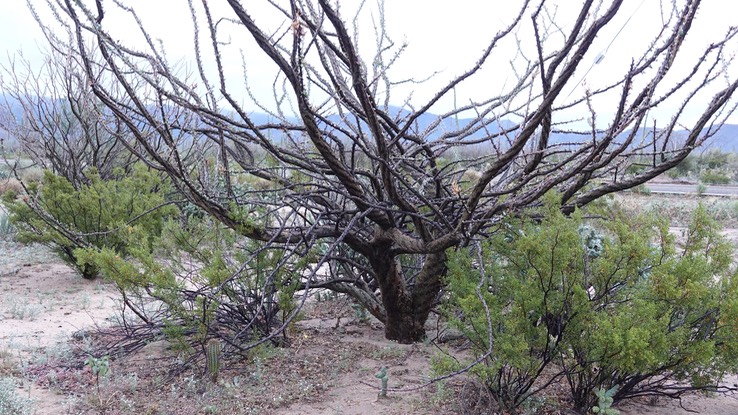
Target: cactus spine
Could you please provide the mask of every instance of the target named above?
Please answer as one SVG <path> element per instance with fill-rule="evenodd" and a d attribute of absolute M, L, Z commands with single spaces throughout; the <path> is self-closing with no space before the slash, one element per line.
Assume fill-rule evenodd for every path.
<path fill-rule="evenodd" d="M 220 364 L 221 343 L 219 339 L 210 339 L 206 345 L 206 358 L 207 370 L 208 374 L 213 382 L 217 382 Z"/>

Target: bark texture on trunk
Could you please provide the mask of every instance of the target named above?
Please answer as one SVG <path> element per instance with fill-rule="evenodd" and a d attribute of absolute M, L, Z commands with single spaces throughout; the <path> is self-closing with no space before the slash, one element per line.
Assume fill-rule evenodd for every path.
<path fill-rule="evenodd" d="M 425 325 L 442 285 L 441 278 L 445 270 L 446 262 L 446 254 L 440 253 L 426 255 L 424 265 L 416 277 L 413 286 L 408 286 L 401 266 L 397 258 L 391 253 L 390 249 L 381 249 L 375 251 L 370 261 L 378 281 L 385 313 L 385 336 L 388 340 L 392 340 L 406 344 L 422 341 L 425 337 Z"/>
<path fill-rule="evenodd" d="M 385 339 L 392 340 L 404 344 L 410 344 L 422 341 L 425 337 L 425 321 L 427 318 L 417 321 L 415 313 L 411 310 L 406 310 L 405 312 L 392 315 L 388 313 L 385 325 Z"/>

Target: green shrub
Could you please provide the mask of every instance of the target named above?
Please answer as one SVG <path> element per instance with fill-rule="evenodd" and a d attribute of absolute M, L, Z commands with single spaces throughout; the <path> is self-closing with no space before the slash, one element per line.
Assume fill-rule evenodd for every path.
<path fill-rule="evenodd" d="M 706 185 L 702 183 L 698 183 L 696 188 L 696 192 L 698 196 L 702 196 L 707 191 L 707 187 Z"/>
<path fill-rule="evenodd" d="M 700 180 L 705 183 L 710 184 L 715 184 L 722 185 L 731 183 L 731 178 L 727 175 L 715 170 L 708 170 L 700 173 Z"/>
<path fill-rule="evenodd" d="M 698 162 L 703 168 L 710 169 L 720 169 L 728 164 L 729 158 L 730 153 L 723 152 L 718 149 L 712 149 L 700 155 Z"/>
<path fill-rule="evenodd" d="M 651 190 L 648 186 L 644 184 L 641 184 L 633 188 L 633 192 L 639 194 L 645 195 L 649 195 L 651 194 Z"/>
<path fill-rule="evenodd" d="M 697 164 L 696 155 L 690 154 L 684 159 L 673 169 L 669 171 L 671 177 L 672 172 L 674 173 L 674 177 L 678 177 L 687 176 L 691 173 L 697 171 Z"/>
<path fill-rule="evenodd" d="M 109 249 L 120 255 L 126 255 L 128 250 L 125 235 L 135 232 L 145 241 L 150 250 L 155 237 L 161 233 L 164 219 L 176 213 L 176 207 L 165 205 L 164 193 L 166 189 L 158 174 L 138 167 L 131 175 L 103 181 L 93 168 L 86 172 L 89 183 L 76 188 L 66 179 L 46 170 L 40 183 L 29 183 L 29 195 L 19 195 L 12 192 L 7 193 L 4 198 L 12 222 L 18 230 L 17 239 L 22 242 L 38 242 L 50 246 L 68 263 L 79 270 L 84 278 L 95 278 L 99 270 L 92 264 L 79 262 L 75 251 L 82 248 Z"/>
<path fill-rule="evenodd" d="M 714 390 L 718 381 L 724 374 L 738 369 L 738 281 L 730 267 L 732 248 L 719 234 L 719 229 L 703 207 L 698 208 L 688 229 L 683 251 L 677 251 L 666 222 L 651 218 L 626 218 L 586 224 L 599 232 L 602 249 L 592 249 L 592 235 L 579 212 L 568 218 L 561 214 L 556 203 L 549 200 L 542 216 L 536 212 L 537 220 L 511 219 L 474 253 L 459 251 L 452 256 L 447 280 L 450 298 L 447 310 L 451 324 L 466 334 L 473 344 L 474 355 L 486 357 L 470 371 L 481 380 L 499 403 L 502 410 L 512 411 L 540 389 L 542 372 L 549 379 L 563 377 L 569 385 L 572 401 L 578 410 L 587 411 L 597 404 L 597 390 L 616 390 L 612 396 L 614 403 L 640 394 L 679 393 L 667 389 L 670 381 L 678 381 L 694 389 Z M 433 366 L 440 372 L 458 369 L 460 365 L 447 358 L 436 358 Z"/>
<path fill-rule="evenodd" d="M 206 354 L 208 341 L 222 340 L 223 347 L 218 361 L 223 363 L 234 354 L 246 358 L 257 341 L 269 337 L 271 345 L 287 345 L 287 332 L 280 336 L 273 336 L 297 308 L 293 297 L 300 286 L 300 274 L 315 257 L 311 252 L 290 252 L 275 246 L 267 247 L 264 243 L 244 238 L 235 231 L 208 217 L 191 216 L 186 224 L 178 220 L 168 220 L 164 225 L 161 237 L 154 242 L 154 251 L 150 249 L 140 229 L 124 235 L 129 256 L 123 257 L 111 248 L 94 249 L 90 248 L 75 251 L 81 263 L 93 266 L 114 282 L 125 298 L 130 299 L 128 305 L 143 322 L 142 332 L 149 333 L 152 327 L 162 327 L 153 336 L 164 336 L 181 352 L 185 352 L 191 359 L 201 359 L 205 367 L 208 363 Z M 135 326 L 142 321 L 128 321 L 127 326 Z M 145 307 L 153 298 L 157 307 Z"/>
<path fill-rule="evenodd" d="M 647 164 L 641 163 L 637 163 L 637 162 L 630 165 L 626 168 L 625 173 L 629 175 L 636 175 L 641 173 L 647 169 L 649 165 Z"/>
<path fill-rule="evenodd" d="M 667 176 L 671 179 L 676 179 L 683 176 L 679 173 L 679 171 L 675 169 L 671 169 L 666 172 Z"/>

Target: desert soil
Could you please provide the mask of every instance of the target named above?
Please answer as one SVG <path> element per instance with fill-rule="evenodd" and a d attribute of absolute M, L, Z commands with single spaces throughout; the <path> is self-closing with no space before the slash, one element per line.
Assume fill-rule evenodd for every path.
<path fill-rule="evenodd" d="M 113 378 L 118 380 L 102 386 L 107 402 L 94 396 L 88 368 L 64 364 L 64 360 L 85 345 L 78 334 L 102 326 L 110 325 L 118 306 L 115 290 L 105 282 L 84 280 L 43 247 L 30 247 L 0 241 L 0 346 L 4 375 L 11 373 L 21 381 L 18 393 L 32 397 L 36 414 L 45 415 L 80 413 L 146 413 L 150 414 L 251 413 L 284 415 L 307 414 L 427 414 L 460 413 L 454 393 L 459 391 L 461 381 L 455 379 L 444 385 L 445 391 L 436 385 L 417 389 L 429 379 L 429 359 L 438 349 L 432 344 L 401 345 L 384 340 L 380 325 L 375 322 L 359 322 L 348 304 L 337 301 L 312 305 L 292 336 L 292 347 L 283 351 L 282 358 L 272 358 L 262 367 L 258 359 L 225 371 L 218 387 L 197 382 L 196 376 L 181 377 L 173 384 L 158 385 L 159 390 L 143 391 L 136 383 L 144 384 L 147 374 L 153 379 L 152 359 L 166 352 L 167 344 L 153 344 L 125 361 L 113 363 Z M 714 415 L 738 415 L 738 398 L 731 396 L 709 397 L 691 396 L 682 401 L 682 407 L 676 402 L 643 402 L 622 407 L 622 414 L 680 415 L 697 412 Z M 383 365 L 389 368 L 390 387 L 405 391 L 391 391 L 388 398 L 378 398 L 378 380 L 374 376 Z M 233 398 L 243 406 L 228 406 L 228 397 Z M 110 405 L 112 398 L 127 403 L 128 411 L 123 404 Z M 217 399 L 220 405 L 210 406 L 207 399 Z M 70 379 L 82 386 L 70 386 Z M 179 400 L 170 400 L 177 392 Z"/>

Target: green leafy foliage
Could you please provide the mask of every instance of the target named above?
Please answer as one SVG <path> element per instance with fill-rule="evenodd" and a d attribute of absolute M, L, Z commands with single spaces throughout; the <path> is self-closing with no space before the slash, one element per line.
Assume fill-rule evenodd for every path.
<path fill-rule="evenodd" d="M 677 165 L 674 169 L 669 172 L 674 172 L 674 177 L 685 177 L 698 169 L 697 162 L 697 158 L 694 154 L 690 154 Z"/>
<path fill-rule="evenodd" d="M 95 380 L 95 383 L 97 395 L 100 406 L 104 405 L 103 404 L 103 398 L 100 392 L 100 378 L 106 378 L 110 371 L 110 363 L 109 356 L 105 355 L 106 356 L 97 357 L 91 356 L 87 358 L 84 362 L 86 366 L 90 368 L 92 374 Z"/>
<path fill-rule="evenodd" d="M 82 263 L 91 264 L 116 283 L 124 298 L 130 300 L 127 304 L 148 327 L 162 327 L 161 333 L 188 359 L 203 359 L 211 380 L 218 376 L 214 364 L 220 365 L 223 360 L 234 354 L 247 357 L 255 342 L 270 337 L 272 345 L 286 345 L 288 340 L 286 331 L 275 337 L 284 322 L 296 312 L 295 293 L 300 287 L 300 272 L 306 267 L 311 255 L 300 255 L 243 237 L 237 232 L 208 217 L 192 215 L 186 221 L 168 220 L 163 227 L 161 238 L 156 241 L 152 251 L 141 235 L 134 232 L 126 235 L 127 257 L 121 256 L 111 249 L 84 249 L 75 251 Z M 225 345 L 216 358 L 209 346 L 208 340 Z"/>
<path fill-rule="evenodd" d="M 643 393 L 659 394 L 669 391 L 669 381 L 686 382 L 691 388 L 712 390 L 724 374 L 738 369 L 738 300 L 737 281 L 731 268 L 732 247 L 721 236 L 717 225 L 702 207 L 698 208 L 686 233 L 683 246 L 678 247 L 665 221 L 647 217 L 611 218 L 605 221 L 585 221 L 578 211 L 569 218 L 560 213 L 555 198 L 549 196 L 545 207 L 533 215 L 536 219 L 508 219 L 489 240 L 479 245 L 477 252 L 460 251 L 452 255 L 447 282 L 450 295 L 447 311 L 451 324 L 466 334 L 471 341 L 476 355 L 486 357 L 470 371 L 483 382 L 504 410 L 512 411 L 546 385 L 540 374 L 547 373 L 547 379 L 563 377 L 569 385 L 574 406 L 585 411 L 597 404 L 595 391 L 620 385 L 612 397 L 614 402 Z M 459 369 L 449 359 L 437 358 L 434 366 L 441 372 Z"/>
<path fill-rule="evenodd" d="M 14 238 L 16 233 L 15 226 L 11 223 L 10 219 L 9 214 L 1 204 L 0 206 L 0 240 L 10 240 Z"/>
<path fill-rule="evenodd" d="M 97 358 L 93 356 L 89 356 L 85 361 L 85 365 L 89 367 L 93 375 L 97 378 L 102 377 L 106 377 L 109 371 L 110 365 L 109 356 L 104 356 Z"/>
<path fill-rule="evenodd" d="M 691 154 L 688 156 L 673 169 L 668 172 L 668 176 L 674 179 L 680 178 L 697 179 L 708 184 L 728 184 L 737 179 L 736 170 L 736 166 L 738 166 L 738 158 L 735 153 L 729 153 L 723 152 L 718 149 L 712 149 L 699 155 Z"/>
<path fill-rule="evenodd" d="M 703 194 L 707 191 L 707 187 L 706 185 L 702 183 L 698 183 L 696 190 L 697 195 L 700 196 L 705 195 Z"/>
<path fill-rule="evenodd" d="M 699 156 L 699 164 L 705 168 L 710 169 L 719 169 L 725 167 L 729 162 L 730 157 L 730 153 L 723 152 L 718 149 L 712 149 L 704 153 Z"/>
<path fill-rule="evenodd" d="M 150 251 L 153 247 L 154 241 L 160 234 L 165 219 L 178 212 L 174 206 L 164 206 L 166 185 L 156 173 L 140 167 L 128 176 L 118 176 L 110 180 L 103 180 L 93 168 L 85 172 L 89 182 L 76 188 L 66 179 L 46 170 L 40 183 L 30 183 L 28 195 L 5 194 L 5 203 L 10 213 L 11 222 L 18 228 L 17 239 L 23 242 L 38 242 L 50 246 L 68 263 L 78 269 L 85 278 L 95 278 L 100 270 L 91 262 L 78 261 L 77 249 L 104 249 L 125 257 L 129 252 L 128 242 L 130 234 L 136 234 Z"/>

